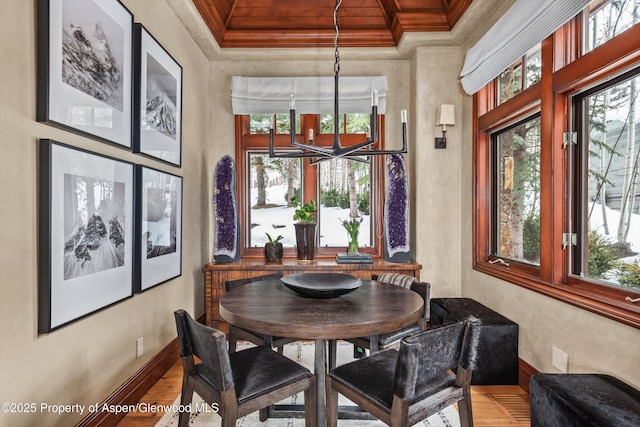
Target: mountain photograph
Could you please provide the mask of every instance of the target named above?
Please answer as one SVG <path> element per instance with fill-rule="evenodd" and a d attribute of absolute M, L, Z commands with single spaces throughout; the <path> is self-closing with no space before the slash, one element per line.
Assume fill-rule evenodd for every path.
<path fill-rule="evenodd" d="M 123 57 L 123 49 L 118 46 L 123 44 L 124 34 L 122 29 L 101 9 L 92 2 L 84 0 L 64 0 L 63 5 L 62 51 L 62 82 L 92 97 L 105 103 L 118 110 L 123 112 L 124 88 L 122 71 Z"/>
<path fill-rule="evenodd" d="M 67 280 L 123 266 L 125 262 L 125 217 L 124 213 L 125 199 L 125 183 L 109 181 L 69 174 L 64 175 L 64 280 Z"/>
<path fill-rule="evenodd" d="M 147 93 L 146 102 L 146 115 L 143 125 L 147 129 L 157 131 L 175 140 L 177 132 L 177 109 L 176 105 L 177 89 L 177 80 L 157 61 L 149 54 L 147 54 L 147 80 L 146 89 Z"/>

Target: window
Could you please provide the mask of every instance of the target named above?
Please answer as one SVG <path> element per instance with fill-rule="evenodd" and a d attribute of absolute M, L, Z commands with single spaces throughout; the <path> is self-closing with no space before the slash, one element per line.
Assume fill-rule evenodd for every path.
<path fill-rule="evenodd" d="M 284 239 L 280 241 L 284 247 L 295 247 L 295 230 L 293 224 L 293 213 L 294 209 L 289 202 L 293 196 L 300 193 L 300 172 L 302 168 L 300 159 L 286 159 L 270 158 L 268 154 L 248 152 L 247 157 L 249 168 L 248 184 L 249 204 L 249 222 L 248 236 L 249 247 L 263 247 L 268 240 L 268 235 L 275 239 L 280 234 Z"/>
<path fill-rule="evenodd" d="M 361 248 L 373 246 L 371 228 L 370 201 L 371 179 L 371 169 L 369 164 L 352 160 L 338 159 L 332 159 L 319 164 L 321 203 L 319 207 L 320 229 L 321 230 L 319 243 L 321 247 L 335 247 L 346 246 L 348 242 L 348 236 L 345 229 L 341 226 L 337 226 L 343 220 L 348 220 L 359 216 L 363 221 L 359 229 L 358 242 Z"/>
<path fill-rule="evenodd" d="M 348 232 L 341 226 L 341 221 L 357 217 L 362 219 L 358 240 L 361 251 L 377 256 L 381 254 L 381 243 L 374 230 L 380 227 L 381 198 L 383 161 L 375 157 L 366 161 L 331 159 L 310 166 L 308 159 L 270 158 L 268 152 L 268 135 L 270 126 L 275 122 L 275 143 L 277 151 L 290 150 L 289 114 L 236 116 L 239 205 L 242 222 L 245 226 L 242 239 L 245 257 L 262 257 L 262 249 L 268 239 L 267 233 L 273 238 L 281 236 L 286 255 L 294 256 L 295 234 L 293 215 L 294 208 L 289 204 L 293 195 L 303 200 L 315 199 L 318 203 L 317 224 L 318 256 L 333 256 L 348 245 Z M 313 115 L 305 114 L 296 117 L 296 132 L 298 139 L 312 131 L 314 144 L 329 146 L 333 143 L 334 119 L 332 114 Z M 369 132 L 369 114 L 342 114 L 340 118 L 340 139 L 343 146 L 361 142 Z"/>
<path fill-rule="evenodd" d="M 540 43 L 528 51 L 526 55 L 514 63 L 500 74 L 498 88 L 498 102 L 503 103 L 525 89 L 539 82 L 541 75 L 541 54 Z"/>
<path fill-rule="evenodd" d="M 585 26 L 585 38 L 584 51 L 588 52 L 592 50 L 625 31 L 635 24 L 640 22 L 640 13 L 639 6 L 635 0 L 599 0 L 591 3 L 585 13 L 585 19 L 589 22 Z"/>
<path fill-rule="evenodd" d="M 493 167 L 497 174 L 494 185 L 495 202 L 493 211 L 495 228 L 493 254 L 497 257 L 522 262 L 539 265 L 540 249 L 540 178 L 539 174 L 540 158 L 540 118 L 537 117 L 494 134 L 494 158 L 496 163 Z"/>
<path fill-rule="evenodd" d="M 640 104 L 638 97 L 640 86 L 640 69 L 631 72 L 631 77 L 619 82 L 614 81 L 577 95 L 573 101 L 576 120 L 575 127 L 578 131 L 578 143 L 574 148 L 571 177 L 575 191 L 573 199 L 575 217 L 573 230 L 577 235 L 577 243 L 572 252 L 571 273 L 609 286 L 619 287 L 630 292 L 640 293 L 640 191 L 638 180 L 640 168 Z"/>
<path fill-rule="evenodd" d="M 477 136 L 474 141 L 474 269 L 640 329 L 640 307 L 628 300 L 640 297 L 640 100 L 637 96 L 640 76 L 638 11 L 633 12 L 632 0 L 609 1 L 595 0 L 585 11 L 542 42 L 536 55 L 530 52 L 474 95 Z M 535 63 L 531 79 L 527 78 L 528 64 Z"/>
<path fill-rule="evenodd" d="M 274 120 L 274 115 L 268 114 L 257 114 L 250 116 L 250 134 L 269 134 L 270 127 Z M 290 119 L 289 114 L 277 114 L 275 117 L 275 134 L 289 134 L 290 124 Z M 299 114 L 296 118 L 296 133 L 299 134 L 301 123 Z"/>
<path fill-rule="evenodd" d="M 318 164 L 320 195 L 320 203 L 319 207 L 320 229 L 319 243 L 320 247 L 335 247 L 346 246 L 348 242 L 348 235 L 342 226 L 335 227 L 342 221 L 359 216 L 363 221 L 359 230 L 358 242 L 361 247 L 373 247 L 371 228 L 370 204 L 372 171 L 369 163 L 340 159 L 333 159 Z M 341 134 L 350 135 L 370 135 L 368 114 L 351 113 L 340 116 L 340 124 Z M 320 134 L 333 136 L 334 130 L 334 114 L 321 114 L 320 119 Z"/>

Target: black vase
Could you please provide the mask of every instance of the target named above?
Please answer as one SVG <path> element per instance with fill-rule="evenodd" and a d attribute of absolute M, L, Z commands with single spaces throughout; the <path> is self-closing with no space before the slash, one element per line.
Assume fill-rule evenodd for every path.
<path fill-rule="evenodd" d="M 266 262 L 281 262 L 283 255 L 283 247 L 282 243 L 265 243 L 264 251 Z"/>
<path fill-rule="evenodd" d="M 295 223 L 296 238 L 297 246 L 297 256 L 298 260 L 306 261 L 310 261 L 314 259 L 315 245 L 315 239 L 316 223 Z"/>

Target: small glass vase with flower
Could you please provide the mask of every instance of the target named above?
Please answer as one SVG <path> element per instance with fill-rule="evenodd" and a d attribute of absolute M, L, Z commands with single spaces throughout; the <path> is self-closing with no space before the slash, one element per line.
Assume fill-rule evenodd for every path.
<path fill-rule="evenodd" d="M 349 220 L 341 220 L 341 223 L 347 231 L 349 236 L 349 240 L 347 250 L 347 254 L 359 254 L 359 246 L 358 242 L 359 228 L 363 221 L 362 217 L 358 218 L 353 218 Z"/>

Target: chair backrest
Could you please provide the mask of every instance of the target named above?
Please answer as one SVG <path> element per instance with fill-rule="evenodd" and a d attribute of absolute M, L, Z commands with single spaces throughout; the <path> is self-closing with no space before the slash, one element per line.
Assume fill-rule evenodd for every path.
<path fill-rule="evenodd" d="M 189 364 L 194 367 L 193 356 L 198 357 L 202 362 L 198 366 L 198 371 L 217 391 L 226 391 L 234 386 L 230 362 L 224 333 L 220 331 L 197 322 L 184 310 L 178 310 L 174 312 L 177 328 L 180 351 L 180 356 L 184 359 L 189 359 Z M 185 372 L 186 375 L 194 372 Z"/>
<path fill-rule="evenodd" d="M 416 277 L 395 273 L 384 273 L 377 275 L 373 275 L 372 279 L 380 282 L 387 283 L 409 289 L 421 295 L 424 301 L 424 307 L 423 316 L 424 322 L 423 329 L 426 329 L 426 323 L 430 318 L 430 284 L 426 282 L 420 282 Z"/>
<path fill-rule="evenodd" d="M 480 329 L 478 319 L 471 318 L 460 322 L 442 327 L 425 331 L 403 339 L 400 345 L 398 361 L 396 367 L 393 391 L 398 397 L 409 400 L 422 395 L 424 391 L 443 386 L 453 384 L 457 376 L 450 371 L 456 373 L 459 367 L 470 370 L 475 369 L 475 363 Z"/>
<path fill-rule="evenodd" d="M 253 277 L 241 279 L 233 280 L 229 280 L 225 282 L 225 289 L 227 292 L 235 288 L 246 284 L 255 282 L 268 280 L 279 279 L 283 277 L 282 273 L 275 273 L 271 274 Z"/>
<path fill-rule="evenodd" d="M 387 283 L 406 288 L 410 289 L 412 284 L 419 281 L 418 279 L 412 276 L 405 275 L 396 273 L 383 273 L 376 276 L 374 276 L 374 280 L 381 282 Z"/>

